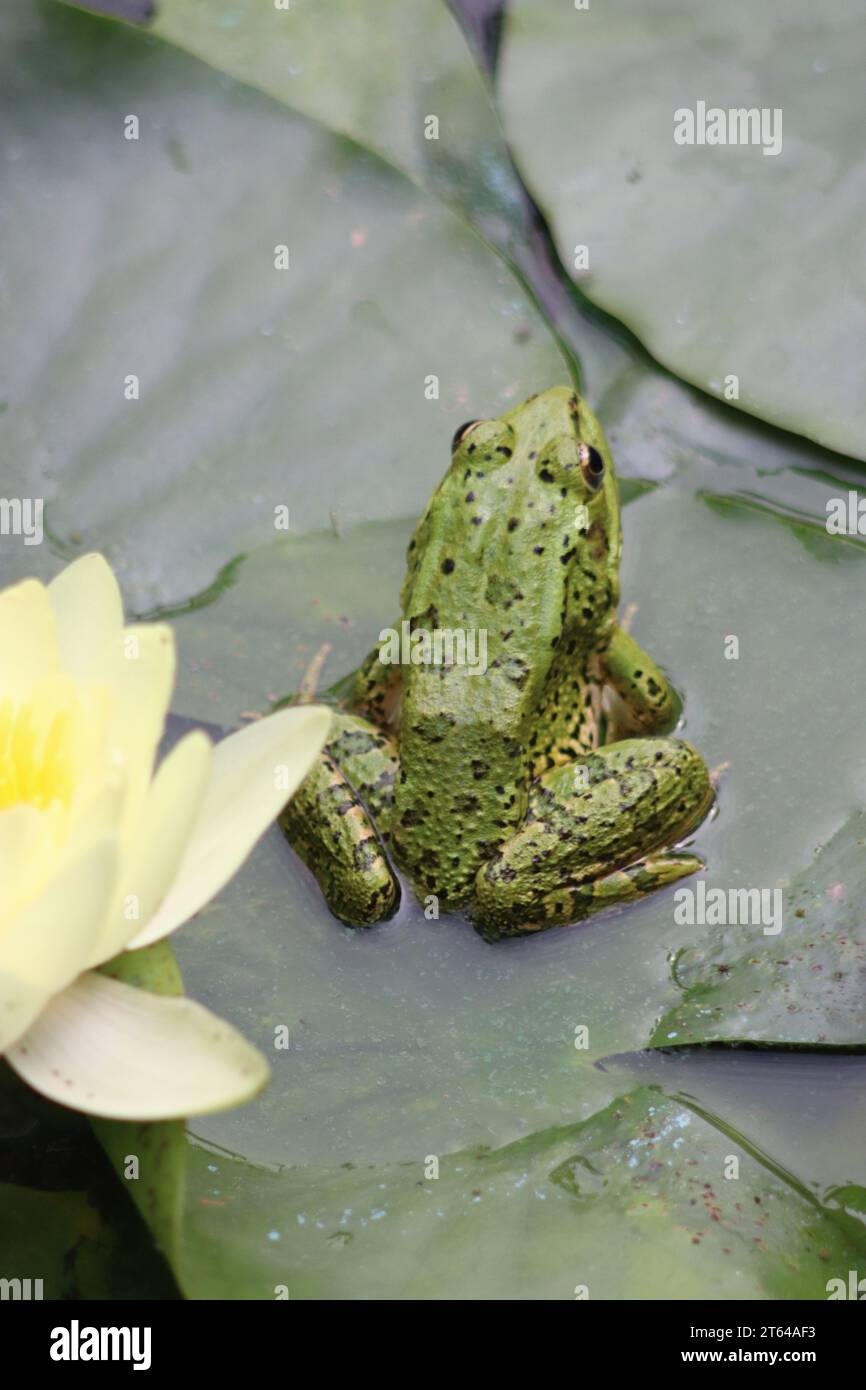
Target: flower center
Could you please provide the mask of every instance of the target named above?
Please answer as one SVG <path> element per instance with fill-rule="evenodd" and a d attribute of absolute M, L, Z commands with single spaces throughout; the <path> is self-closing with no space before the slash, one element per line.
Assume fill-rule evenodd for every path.
<path fill-rule="evenodd" d="M 0 810 L 21 803 L 28 803 L 44 811 L 58 801 L 68 808 L 74 788 L 76 765 L 72 711 L 67 704 L 49 696 L 38 697 L 16 706 L 9 698 L 0 701 Z"/>

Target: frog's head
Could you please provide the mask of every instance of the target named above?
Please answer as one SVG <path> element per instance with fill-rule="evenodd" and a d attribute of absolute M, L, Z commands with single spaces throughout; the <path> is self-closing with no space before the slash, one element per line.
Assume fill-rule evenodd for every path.
<path fill-rule="evenodd" d="M 452 465 L 434 503 L 448 518 L 452 547 L 460 534 L 467 553 L 478 553 L 486 570 L 495 556 L 507 570 L 507 582 L 520 589 L 521 600 L 549 617 L 550 604 L 560 613 L 559 590 L 569 601 L 570 614 L 585 646 L 600 641 L 615 621 L 620 595 L 620 507 L 612 461 L 603 430 L 587 405 L 567 386 L 553 386 L 496 420 L 475 420 L 459 427 L 452 442 Z"/>
<path fill-rule="evenodd" d="M 619 599 L 619 571 L 621 552 L 621 532 L 618 488 L 610 451 L 599 421 L 584 400 L 570 388 L 559 385 L 536 395 L 505 417 L 517 435 L 516 453 L 533 467 L 545 499 L 555 493 L 563 521 L 572 525 L 575 542 L 570 568 L 583 578 L 595 571 L 597 606 L 591 625 L 599 628 L 614 620 Z"/>

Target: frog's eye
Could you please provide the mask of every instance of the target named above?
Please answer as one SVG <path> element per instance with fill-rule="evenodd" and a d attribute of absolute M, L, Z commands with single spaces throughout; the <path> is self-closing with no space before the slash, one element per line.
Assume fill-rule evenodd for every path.
<path fill-rule="evenodd" d="M 603 481 L 605 469 L 604 459 L 596 448 L 581 442 L 579 446 L 580 464 L 583 477 L 588 487 L 593 491 L 597 491 Z"/>
<path fill-rule="evenodd" d="M 473 420 L 463 424 L 456 430 L 452 439 L 451 448 L 452 455 L 455 453 L 460 444 L 475 427 L 483 422 L 480 420 Z"/>

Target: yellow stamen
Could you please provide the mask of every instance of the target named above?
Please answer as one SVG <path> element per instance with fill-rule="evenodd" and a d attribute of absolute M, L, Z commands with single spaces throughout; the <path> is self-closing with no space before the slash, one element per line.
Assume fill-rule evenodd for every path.
<path fill-rule="evenodd" d="M 0 810 L 24 802 L 44 811 L 57 802 L 68 807 L 75 785 L 76 753 L 69 708 L 58 708 L 55 700 L 36 699 L 16 706 L 7 698 L 0 702 Z"/>

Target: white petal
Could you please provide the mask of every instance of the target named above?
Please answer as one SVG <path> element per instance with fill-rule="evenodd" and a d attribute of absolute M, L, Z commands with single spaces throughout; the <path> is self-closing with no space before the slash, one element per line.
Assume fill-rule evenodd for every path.
<path fill-rule="evenodd" d="M 46 1003 L 49 996 L 45 990 L 31 981 L 25 980 L 0 967 L 0 1053 L 22 1035 L 32 1023 Z"/>
<path fill-rule="evenodd" d="M 124 808 L 128 799 L 126 784 L 120 774 L 108 778 L 95 788 L 91 796 L 76 808 L 76 817 L 66 827 L 66 838 L 62 848 L 62 862 L 70 862 L 85 853 L 93 844 L 111 834 L 117 835 L 117 829 L 122 823 Z M 43 838 L 49 851 L 53 849 L 53 842 L 46 833 Z"/>
<path fill-rule="evenodd" d="M 36 580 L 27 579 L 0 592 L 0 691 L 3 699 L 10 698 L 15 702 L 27 698 L 33 685 L 38 681 L 62 671 L 54 615 L 47 588 Z"/>
<path fill-rule="evenodd" d="M 42 811 L 27 803 L 19 803 L 0 810 L 0 921 L 0 942 L 2 938 L 3 926 L 17 915 L 23 903 L 33 896 L 34 883 L 38 884 L 44 874 L 46 863 L 55 862 L 54 847 L 47 826 L 49 819 Z"/>
<path fill-rule="evenodd" d="M 111 690 L 112 710 L 106 745 L 120 757 L 116 771 L 126 784 L 122 832 L 128 833 L 141 813 L 153 769 L 156 750 L 162 735 L 174 681 L 175 665 L 174 633 L 165 624 L 142 624 L 121 631 L 105 645 L 92 673 L 93 681 Z"/>
<path fill-rule="evenodd" d="M 214 1111 L 246 1101 L 266 1084 L 270 1070 L 263 1056 L 230 1025 L 187 997 L 161 997 L 94 973 L 86 973 L 48 1004 L 32 1027 L 7 1053 L 7 1060 L 27 1083 L 49 1098 L 92 1115 L 140 1121 L 177 1118 Z"/>
<path fill-rule="evenodd" d="M 0 932 L 0 1050 L 20 1035 L 47 998 L 65 988 L 85 967 L 117 888 L 117 844 L 112 838 L 96 845 L 52 881 L 41 896 Z"/>
<path fill-rule="evenodd" d="M 114 575 L 104 558 L 98 554 L 87 554 L 68 566 L 48 585 L 48 593 L 57 621 L 58 639 L 65 668 L 76 679 L 89 681 L 106 645 L 119 635 L 123 625 L 123 614 L 120 590 Z"/>
<path fill-rule="evenodd" d="M 216 746 L 211 781 L 198 822 L 175 883 L 153 920 L 130 943 L 132 949 L 147 945 L 177 928 L 205 905 L 229 881 L 308 772 L 327 737 L 331 719 L 330 712 L 322 706 L 298 706 L 278 712 L 229 736 Z"/>
<path fill-rule="evenodd" d="M 213 750 L 210 740 L 203 731 L 196 730 L 182 738 L 162 761 L 149 788 L 142 815 L 134 830 L 131 846 L 124 859 L 120 890 L 111 916 L 87 966 L 95 966 L 117 954 L 151 919 L 174 882 L 203 803 L 211 775 Z M 128 916 L 135 909 L 137 916 Z"/>

